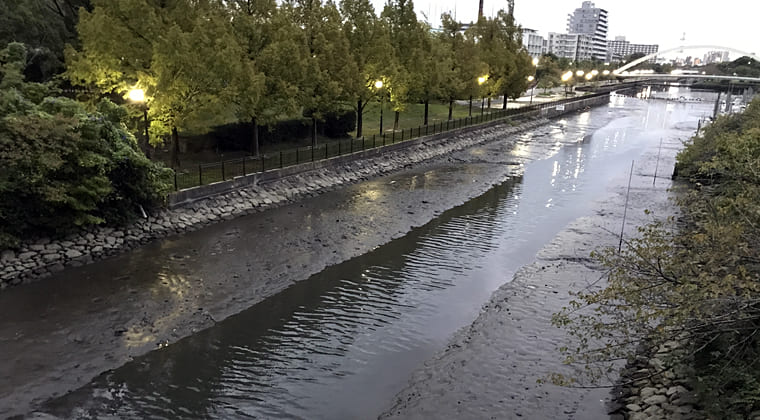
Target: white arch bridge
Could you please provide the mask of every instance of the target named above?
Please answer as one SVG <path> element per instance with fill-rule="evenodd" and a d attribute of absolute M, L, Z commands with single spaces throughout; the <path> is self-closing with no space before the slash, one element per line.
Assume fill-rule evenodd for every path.
<path fill-rule="evenodd" d="M 755 60 L 760 62 L 760 57 L 758 55 L 733 48 L 713 45 L 692 45 L 688 46 L 680 46 L 660 51 L 635 60 L 612 72 L 617 75 L 620 76 L 629 69 L 658 56 L 677 51 L 684 50 L 704 49 L 728 51 L 752 58 Z"/>

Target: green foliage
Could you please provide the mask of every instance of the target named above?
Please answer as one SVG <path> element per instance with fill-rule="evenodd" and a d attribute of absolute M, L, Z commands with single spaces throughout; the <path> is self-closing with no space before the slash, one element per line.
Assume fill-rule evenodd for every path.
<path fill-rule="evenodd" d="M 639 238 L 630 241 L 620 254 L 608 248 L 593 255 L 609 269 L 605 287 L 579 293 L 570 306 L 554 317 L 555 324 L 568 328 L 577 340 L 563 350 L 569 360 L 582 364 L 593 377 L 600 377 L 611 365 L 611 360 L 635 357 L 637 345 L 642 344 L 652 349 L 672 338 L 685 338 L 687 353 L 671 363 L 691 363 L 695 371 L 693 385 L 701 394 L 702 404 L 709 416 L 722 418 L 743 417 L 760 408 L 760 365 L 760 233 L 760 100 L 755 100 L 744 114 L 720 118 L 692 141 L 678 157 L 678 174 L 690 183 L 691 189 L 680 197 L 681 216 L 678 225 L 657 223 L 641 228 Z"/>
<path fill-rule="evenodd" d="M 0 228 L 0 247 L 16 246 L 22 237 L 43 234 L 61 234 L 83 226 L 105 223 L 120 224 L 139 212 L 139 205 L 149 207 L 162 203 L 170 188 L 168 172 L 147 160 L 137 147 L 134 137 L 125 130 L 121 120 L 126 114 L 123 109 L 106 100 L 99 103 L 95 112 L 88 112 L 82 104 L 66 98 L 47 97 L 37 105 L 23 97 L 22 89 L 8 88 L 0 90 L 0 162 L 3 170 L 0 174 L 0 217 L 5 221 Z"/>

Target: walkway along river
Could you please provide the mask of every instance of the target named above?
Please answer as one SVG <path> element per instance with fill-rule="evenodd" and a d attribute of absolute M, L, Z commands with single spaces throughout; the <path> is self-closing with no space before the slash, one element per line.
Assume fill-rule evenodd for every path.
<path fill-rule="evenodd" d="M 18 330 L 29 336 L 27 349 L 55 358 L 55 349 L 44 349 L 32 329 L 61 330 L 71 346 L 88 347 L 92 340 L 84 329 L 110 321 L 109 333 L 124 341 L 125 348 L 154 340 L 163 323 L 171 322 L 172 306 L 196 306 L 201 319 L 224 319 L 229 313 L 213 306 L 215 283 L 236 284 L 224 292 L 263 287 L 247 279 L 278 279 L 332 261 L 320 256 L 326 250 L 348 255 L 355 242 L 378 243 L 378 229 L 398 238 L 357 257 L 328 268 L 247 309 L 189 337 L 139 357 L 94 378 L 90 383 L 64 396 L 47 401 L 36 411 L 60 417 L 145 417 L 374 418 L 386 410 L 416 368 L 443 348 L 457 330 L 470 324 L 490 295 L 525 265 L 569 223 L 594 211 L 595 201 L 607 197 L 610 180 L 623 174 L 634 160 L 663 136 L 687 138 L 704 112 L 698 104 L 651 103 L 617 97 L 609 105 L 562 119 L 514 138 L 493 142 L 405 172 L 352 186 L 294 205 L 236 220 L 67 273 L 79 276 L 78 288 L 92 286 L 97 294 L 99 282 L 123 281 L 119 296 L 138 296 L 119 303 L 94 295 L 89 308 L 72 308 L 79 326 L 65 328 L 66 319 L 51 319 L 51 311 L 70 304 L 64 291 L 47 298 L 33 287 L 15 294 L 18 312 L 0 324 L 4 341 L 14 319 L 29 318 Z M 508 179 L 479 196 L 445 212 L 405 235 L 404 227 L 394 226 L 390 219 L 424 220 L 425 208 L 457 203 L 451 192 L 466 196 L 487 181 L 507 175 Z M 143 296 L 159 303 L 145 308 L 145 318 L 119 319 L 118 308 L 141 305 Z M 77 367 L 87 362 L 67 353 L 63 362 Z M 41 304 L 50 307 L 37 318 L 30 315 Z M 150 313 L 160 311 L 161 301 L 170 309 L 157 318 Z M 542 347 L 535 352 L 550 353 L 555 349 Z M 102 307 L 104 299 L 115 311 Z"/>

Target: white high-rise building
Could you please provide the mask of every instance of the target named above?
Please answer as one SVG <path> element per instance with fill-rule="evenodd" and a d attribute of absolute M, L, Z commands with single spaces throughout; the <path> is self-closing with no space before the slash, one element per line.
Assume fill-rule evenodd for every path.
<path fill-rule="evenodd" d="M 532 29 L 528 29 L 524 28 L 522 31 L 522 41 L 523 45 L 529 54 L 530 55 L 535 58 L 538 58 L 545 53 L 545 42 L 544 37 L 538 35 L 537 31 Z"/>
<path fill-rule="evenodd" d="M 608 54 L 607 61 L 611 62 L 614 61 L 619 61 L 635 53 L 641 53 L 645 55 L 649 55 L 659 51 L 659 46 L 656 44 L 634 44 L 629 42 L 623 36 L 619 36 L 612 40 L 608 41 Z M 654 58 L 648 61 L 651 62 L 657 62 Z"/>
<path fill-rule="evenodd" d="M 547 52 L 557 56 L 567 58 L 576 61 L 588 60 L 593 58 L 594 50 L 594 42 L 592 36 L 585 34 L 575 34 L 555 33 L 551 32 L 548 34 L 547 47 Z"/>
<path fill-rule="evenodd" d="M 570 34 L 583 34 L 591 36 L 593 43 L 593 49 L 592 58 L 603 61 L 607 59 L 608 12 L 600 8 L 596 8 L 594 3 L 590 1 L 584 1 L 581 8 L 575 9 L 574 13 L 568 15 L 567 32 Z"/>

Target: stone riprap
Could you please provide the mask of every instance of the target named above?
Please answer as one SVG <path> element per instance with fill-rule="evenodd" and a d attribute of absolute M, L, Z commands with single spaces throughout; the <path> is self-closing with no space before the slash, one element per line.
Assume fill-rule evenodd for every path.
<path fill-rule="evenodd" d="M 297 174 L 197 201 L 178 208 L 160 210 L 123 228 L 103 227 L 92 227 L 84 229 L 79 233 L 56 239 L 45 238 L 22 244 L 18 250 L 5 250 L 0 253 L 0 289 L 47 277 L 67 267 L 76 267 L 135 248 L 154 240 L 195 230 L 207 225 L 296 201 L 307 196 L 313 196 L 337 187 L 393 172 L 423 161 L 441 156 L 501 137 L 511 135 L 546 123 L 546 119 L 536 119 L 512 127 L 509 123 L 489 126 L 476 130 L 467 130 L 421 142 L 371 158 L 359 160 Z"/>
<path fill-rule="evenodd" d="M 641 354 L 621 372 L 621 386 L 617 392 L 620 409 L 616 413 L 627 419 L 634 420 L 667 419 L 701 419 L 706 418 L 702 413 L 697 394 L 690 388 L 688 378 L 694 376 L 687 365 L 670 366 L 672 359 L 682 357 L 685 351 L 679 341 L 668 341 L 658 348 L 656 353 L 649 355 Z"/>

